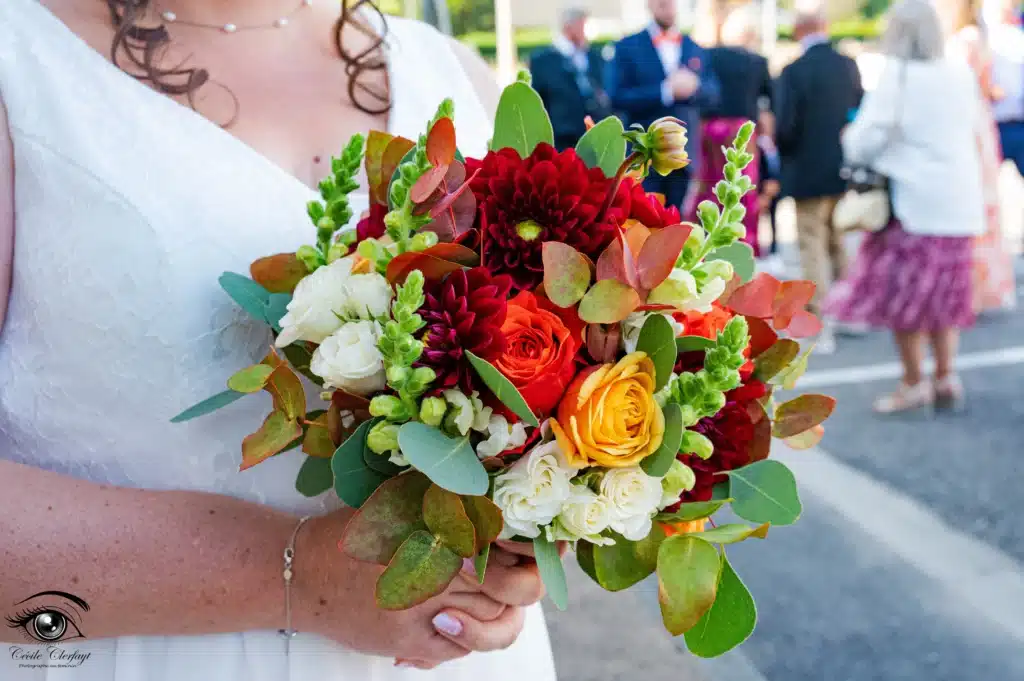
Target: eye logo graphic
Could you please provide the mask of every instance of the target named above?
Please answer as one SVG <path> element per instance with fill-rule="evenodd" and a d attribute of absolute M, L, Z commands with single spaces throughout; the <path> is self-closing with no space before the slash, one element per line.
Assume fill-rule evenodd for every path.
<path fill-rule="evenodd" d="M 28 641 L 49 644 L 85 637 L 81 630 L 82 612 L 90 610 L 88 604 L 78 596 L 62 591 L 42 591 L 13 605 L 21 607 L 4 618 L 11 629 L 19 629 L 22 636 Z"/>

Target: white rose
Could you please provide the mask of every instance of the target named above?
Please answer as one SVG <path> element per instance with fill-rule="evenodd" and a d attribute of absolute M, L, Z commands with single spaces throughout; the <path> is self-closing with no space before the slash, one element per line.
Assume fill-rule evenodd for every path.
<path fill-rule="evenodd" d="M 321 343 L 344 323 L 339 317 L 343 310 L 348 296 L 346 284 L 351 275 L 354 258 L 346 257 L 322 267 L 300 280 L 287 307 L 287 312 L 280 321 L 281 331 L 276 342 L 277 347 L 285 347 L 299 340 Z"/>
<path fill-rule="evenodd" d="M 488 430 L 489 438 L 477 445 L 477 453 L 480 459 L 497 456 L 505 451 L 517 448 L 525 444 L 527 437 L 525 426 L 521 421 L 510 425 L 504 416 L 493 414 L 489 418 Z"/>
<path fill-rule="evenodd" d="M 357 274 L 350 276 L 345 285 L 347 299 L 344 306 L 344 312 L 348 317 L 367 320 L 387 316 L 393 296 L 393 289 L 386 279 L 381 274 L 375 273 Z"/>
<path fill-rule="evenodd" d="M 380 331 L 379 323 L 370 321 L 346 322 L 341 328 L 322 342 L 314 353 L 310 365 L 310 370 L 325 381 L 325 388 L 340 388 L 357 395 L 367 395 L 384 389 L 386 381 L 382 355 L 377 347 Z"/>
<path fill-rule="evenodd" d="M 645 538 L 652 530 L 652 517 L 657 511 L 663 495 L 661 479 L 647 475 L 639 466 L 625 468 L 611 469 L 603 477 L 600 487 L 601 494 L 608 502 L 612 516 L 611 528 L 630 541 L 638 541 Z"/>
<path fill-rule="evenodd" d="M 608 528 L 612 518 L 607 499 L 585 486 L 573 484 L 570 496 L 563 505 L 560 513 L 547 533 L 550 541 L 573 541 L 584 540 L 594 544 L 603 545 L 614 544 L 614 539 L 600 536 Z"/>
<path fill-rule="evenodd" d="M 490 418 L 493 410 L 489 407 L 485 407 L 479 397 L 479 391 L 473 391 L 472 396 L 467 396 L 458 389 L 451 389 L 443 391 L 443 397 L 455 410 L 454 422 L 461 435 L 465 436 L 471 429 L 485 434 L 489 428 Z"/>
<path fill-rule="evenodd" d="M 647 303 L 670 305 L 683 312 L 692 311 L 706 313 L 711 311 L 712 305 L 725 291 L 727 280 L 719 276 L 725 269 L 714 267 L 709 270 L 712 274 L 700 287 L 693 274 L 685 269 L 677 268 L 673 269 L 668 278 L 650 293 Z"/>
<path fill-rule="evenodd" d="M 562 509 L 571 492 L 570 480 L 575 472 L 563 465 L 564 459 L 555 440 L 537 446 L 495 479 L 494 503 L 502 510 L 504 521 L 501 537 L 506 539 L 516 535 L 532 538 L 538 537 L 542 527 L 552 522 Z"/>

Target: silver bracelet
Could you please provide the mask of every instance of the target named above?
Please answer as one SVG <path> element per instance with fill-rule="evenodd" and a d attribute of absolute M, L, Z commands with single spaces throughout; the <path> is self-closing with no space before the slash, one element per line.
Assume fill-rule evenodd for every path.
<path fill-rule="evenodd" d="M 284 568 L 282 573 L 284 582 L 286 620 L 286 628 L 279 630 L 279 634 L 289 639 L 295 636 L 298 632 L 292 628 L 292 623 L 291 602 L 290 598 L 291 592 L 291 582 L 293 575 L 292 566 L 295 552 L 294 547 L 296 538 L 299 531 L 303 525 L 312 516 L 304 516 L 298 522 L 290 538 L 287 546 L 284 550 Z"/>

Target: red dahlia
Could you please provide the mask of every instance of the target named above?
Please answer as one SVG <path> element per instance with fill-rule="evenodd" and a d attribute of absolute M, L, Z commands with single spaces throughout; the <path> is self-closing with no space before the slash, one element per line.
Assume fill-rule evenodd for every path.
<path fill-rule="evenodd" d="M 442 281 L 428 282 L 425 288 L 425 303 L 419 312 L 427 324 L 423 340 L 425 347 L 420 360 L 421 365 L 434 369 L 437 375 L 434 387 L 445 388 L 459 387 L 468 394 L 472 389 L 473 371 L 465 355 L 466 350 L 490 362 L 505 353 L 506 339 L 501 330 L 506 318 L 507 304 L 512 282 L 509 276 L 493 276 L 484 266 L 471 269 L 455 271 Z"/>
<path fill-rule="evenodd" d="M 508 148 L 489 153 L 481 160 L 467 159 L 467 172 L 471 175 L 480 170 L 471 186 L 479 205 L 478 213 L 482 244 L 482 264 L 494 274 L 510 274 L 518 290 L 533 290 L 543 279 L 541 247 L 546 240 L 569 244 L 595 260 L 615 235 L 617 228 L 628 218 L 630 201 L 629 188 L 623 182 L 605 216 L 598 215 L 613 183 L 600 169 L 589 169 L 573 150 L 558 152 L 550 145 L 540 144 L 528 158 L 522 160 L 516 151 Z"/>
<path fill-rule="evenodd" d="M 648 194 L 643 188 L 642 184 L 634 180 L 627 179 L 623 184 L 630 184 L 629 189 L 631 201 L 629 218 L 637 221 L 649 228 L 661 228 L 682 223 L 679 207 L 666 207 L 653 195 Z"/>
<path fill-rule="evenodd" d="M 695 472 L 696 483 L 693 489 L 683 494 L 681 502 L 707 501 L 711 499 L 713 486 L 717 483 L 725 481 L 725 476 L 715 474 L 739 468 L 749 463 L 750 447 L 755 435 L 754 424 L 745 405 L 737 402 L 729 402 L 716 416 L 704 419 L 691 429 L 708 437 L 714 445 L 714 451 L 710 459 L 704 460 L 694 455 L 681 455 L 677 457 Z"/>

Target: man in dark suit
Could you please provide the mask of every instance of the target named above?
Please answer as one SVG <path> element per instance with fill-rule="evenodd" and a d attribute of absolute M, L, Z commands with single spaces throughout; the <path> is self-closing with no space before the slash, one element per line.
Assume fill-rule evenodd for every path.
<path fill-rule="evenodd" d="M 700 163 L 700 110 L 718 105 L 721 89 L 704 50 L 688 36 L 682 36 L 677 27 L 677 4 L 675 0 L 647 0 L 654 22 L 645 30 L 622 39 L 616 46 L 616 53 L 609 70 L 608 89 L 614 109 L 621 112 L 627 126 L 638 123 L 646 127 L 657 118 L 674 115 L 686 124 L 688 133 L 688 152 L 692 160 L 690 167 L 663 177 L 653 172 L 645 183 L 647 191 L 663 194 L 667 204 L 682 207 L 695 164 Z"/>
<path fill-rule="evenodd" d="M 529 58 L 533 86 L 541 96 L 550 116 L 554 130 L 555 146 L 560 150 L 574 147 L 586 130 L 585 119 L 589 115 L 597 122 L 610 114 L 610 101 L 604 89 L 604 73 L 605 61 L 599 49 L 589 47 L 585 31 L 588 15 L 585 9 L 573 7 L 565 10 L 562 15 L 562 32 L 555 37 L 551 47 L 540 49 Z"/>
<path fill-rule="evenodd" d="M 838 200 L 845 190 L 845 181 L 839 176 L 843 158 L 840 137 L 852 114 L 859 106 L 863 93 L 858 67 L 853 60 L 837 52 L 829 43 L 825 16 L 819 8 L 799 12 L 794 25 L 794 35 L 802 44 L 804 52 L 799 58 L 784 69 L 776 84 L 774 103 L 776 110 L 776 139 L 782 162 L 782 193 L 796 201 L 798 239 L 804 277 L 816 283 L 817 289 L 812 307 L 817 306 L 833 282 L 842 277 L 847 262 L 841 236 L 833 227 L 832 214 Z M 821 345 L 828 351 L 832 338 L 821 338 Z"/>

